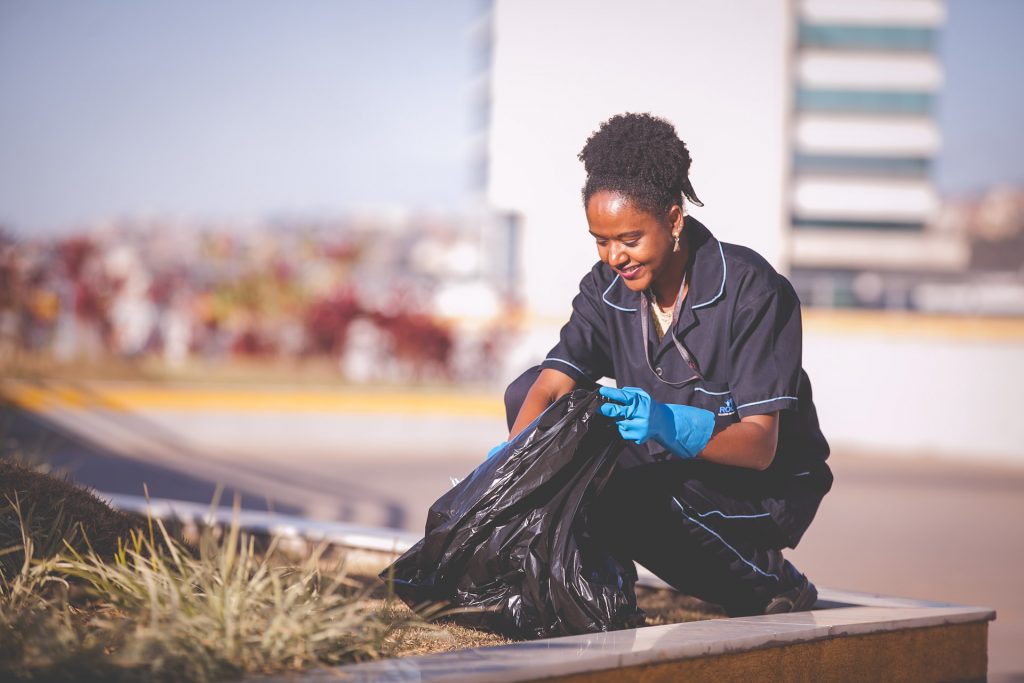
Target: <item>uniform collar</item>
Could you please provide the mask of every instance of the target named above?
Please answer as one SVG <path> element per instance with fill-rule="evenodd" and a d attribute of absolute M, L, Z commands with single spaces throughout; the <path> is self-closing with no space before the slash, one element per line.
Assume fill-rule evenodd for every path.
<path fill-rule="evenodd" d="M 704 225 L 691 216 L 686 216 L 684 232 L 688 235 L 689 245 L 694 257 L 687 298 L 690 303 L 687 308 L 698 309 L 715 304 L 725 293 L 727 269 L 722 245 Z"/>
<path fill-rule="evenodd" d="M 714 304 L 723 296 L 727 271 L 724 255 L 721 244 L 702 223 L 691 216 L 686 216 L 684 226 L 684 235 L 687 239 L 693 256 L 693 263 L 684 315 L 688 310 L 706 307 Z M 601 296 L 605 304 L 614 309 L 626 312 L 636 312 L 640 306 L 640 294 L 628 288 L 617 273 Z"/>

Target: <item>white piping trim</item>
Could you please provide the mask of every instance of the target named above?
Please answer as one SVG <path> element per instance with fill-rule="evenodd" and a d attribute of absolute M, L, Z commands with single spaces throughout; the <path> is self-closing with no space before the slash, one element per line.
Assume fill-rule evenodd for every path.
<path fill-rule="evenodd" d="M 700 304 L 696 304 L 691 307 L 691 309 L 697 309 L 711 304 L 718 300 L 723 294 L 726 281 L 727 267 L 723 249 L 720 240 L 718 244 L 722 261 L 723 269 L 723 273 L 722 280 L 719 292 L 710 300 Z"/>
<path fill-rule="evenodd" d="M 714 392 L 703 389 L 704 388 L 695 387 L 694 390 L 710 395 L 719 396 L 725 395 L 729 395 L 732 391 L 718 392 Z"/>
<path fill-rule="evenodd" d="M 745 558 L 732 546 L 727 542 L 720 535 L 697 520 L 687 515 L 681 503 L 674 496 L 672 500 L 678 507 L 682 515 L 716 537 L 743 562 L 760 574 L 767 577 L 773 578 L 777 581 L 781 581 L 780 577 L 763 570 L 756 565 Z"/>
<path fill-rule="evenodd" d="M 588 376 L 586 372 L 574 364 L 568 361 L 557 358 L 549 357 L 544 359 L 544 361 L 553 361 L 562 363 L 567 365 L 573 368 L 585 376 Z"/>
<path fill-rule="evenodd" d="M 792 475 L 795 477 L 799 477 L 811 475 L 809 471 L 805 471 Z"/>
<path fill-rule="evenodd" d="M 750 519 L 761 518 L 771 516 L 768 512 L 751 515 L 728 515 L 718 510 L 712 510 L 705 513 L 696 513 L 703 518 L 715 514 L 716 514 L 725 519 Z"/>
<path fill-rule="evenodd" d="M 743 408 L 756 405 L 767 403 L 774 401 L 781 400 L 793 400 L 797 402 L 798 398 L 793 396 L 780 396 L 760 401 L 752 402 L 744 404 L 737 406 L 737 410 Z"/>
<path fill-rule="evenodd" d="M 639 309 L 633 308 L 625 308 L 611 303 L 606 297 L 611 288 L 619 281 L 621 275 L 616 275 L 611 283 L 602 294 L 602 300 L 609 306 L 618 310 L 626 312 L 635 312 Z"/>

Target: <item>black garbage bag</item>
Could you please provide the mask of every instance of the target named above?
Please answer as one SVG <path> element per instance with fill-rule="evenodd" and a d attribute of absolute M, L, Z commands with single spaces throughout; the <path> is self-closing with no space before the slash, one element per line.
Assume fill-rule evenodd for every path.
<path fill-rule="evenodd" d="M 430 508 L 424 538 L 379 575 L 392 583 L 396 594 L 413 608 L 440 604 L 449 606 L 446 618 L 462 625 L 494 631 L 514 638 L 538 638 L 622 629 L 643 625 L 645 615 L 637 606 L 634 588 L 636 574 L 632 562 L 618 562 L 594 534 L 588 523 L 589 512 L 612 471 L 624 444 L 612 422 L 597 412 L 603 401 L 597 391 L 577 390 L 559 399 L 506 447 L 436 501 Z"/>

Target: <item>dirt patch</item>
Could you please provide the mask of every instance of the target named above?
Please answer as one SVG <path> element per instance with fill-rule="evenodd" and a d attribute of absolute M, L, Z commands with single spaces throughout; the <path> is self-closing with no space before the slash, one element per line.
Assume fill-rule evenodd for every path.
<path fill-rule="evenodd" d="M 113 509 L 85 488 L 75 484 L 62 477 L 40 472 L 18 462 L 0 460 L 0 550 L 22 546 L 22 530 L 27 530 L 32 539 L 35 558 L 48 557 L 65 550 L 65 542 L 79 552 L 86 552 L 90 546 L 101 556 L 111 558 L 118 548 L 118 539 L 126 539 L 131 529 L 143 526 L 146 520 Z M 0 572 L 7 577 L 21 566 L 23 555 L 19 550 L 0 557 Z"/>
<path fill-rule="evenodd" d="M 727 617 L 726 612 L 717 606 L 668 588 L 663 589 L 637 585 L 636 589 L 638 604 L 647 613 L 646 626 L 653 626 Z"/>
<path fill-rule="evenodd" d="M 637 587 L 638 604 L 647 614 L 646 626 L 653 626 L 724 617 L 725 613 L 694 598 L 670 590 Z M 410 636 L 400 644 L 398 656 L 412 656 L 441 653 L 454 650 L 512 644 L 519 641 L 496 634 L 447 623 L 440 623 L 440 635 L 418 633 Z M 404 604 L 399 603 L 391 607 L 399 614 L 412 613 Z"/>
<path fill-rule="evenodd" d="M 397 656 L 414 656 L 439 653 L 461 649 L 505 645 L 520 641 L 497 634 L 441 621 L 437 622 L 438 632 L 414 632 L 406 635 L 397 647 Z M 647 614 L 646 627 L 725 617 L 725 612 L 718 607 L 671 589 L 654 588 L 638 585 L 636 589 L 638 604 Z M 366 587 L 372 600 L 385 607 L 386 586 L 377 576 L 373 569 L 379 565 L 378 572 L 390 563 L 381 560 L 382 555 L 363 552 L 358 555 L 359 561 L 349 565 L 353 573 L 351 577 Z M 411 617 L 413 612 L 397 598 L 392 598 L 390 608 L 396 616 Z"/>

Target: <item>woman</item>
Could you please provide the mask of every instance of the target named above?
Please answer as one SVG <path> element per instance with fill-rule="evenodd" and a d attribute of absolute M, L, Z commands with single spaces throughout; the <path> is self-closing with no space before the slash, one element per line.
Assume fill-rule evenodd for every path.
<path fill-rule="evenodd" d="M 809 381 L 801 366 L 801 331 L 799 301 L 789 282 L 751 249 L 719 242 L 702 224 L 685 213 L 685 200 L 702 207 L 689 181 L 690 155 L 670 123 L 644 113 L 611 117 L 590 138 L 579 155 L 588 175 L 582 195 L 589 228 L 601 259 L 582 280 L 570 319 L 545 361 L 510 384 L 505 397 L 511 436 L 518 434 L 559 397 L 579 386 L 592 387 L 600 377 L 614 378 L 619 389 L 602 387 L 604 415 L 614 419 L 628 445 L 595 513 L 594 526 L 618 554 L 637 561 L 682 592 L 722 605 L 731 616 L 811 609 L 817 590 L 780 554 L 783 547 L 795 547 L 833 481 L 827 464 L 828 446 L 819 429 Z"/>

